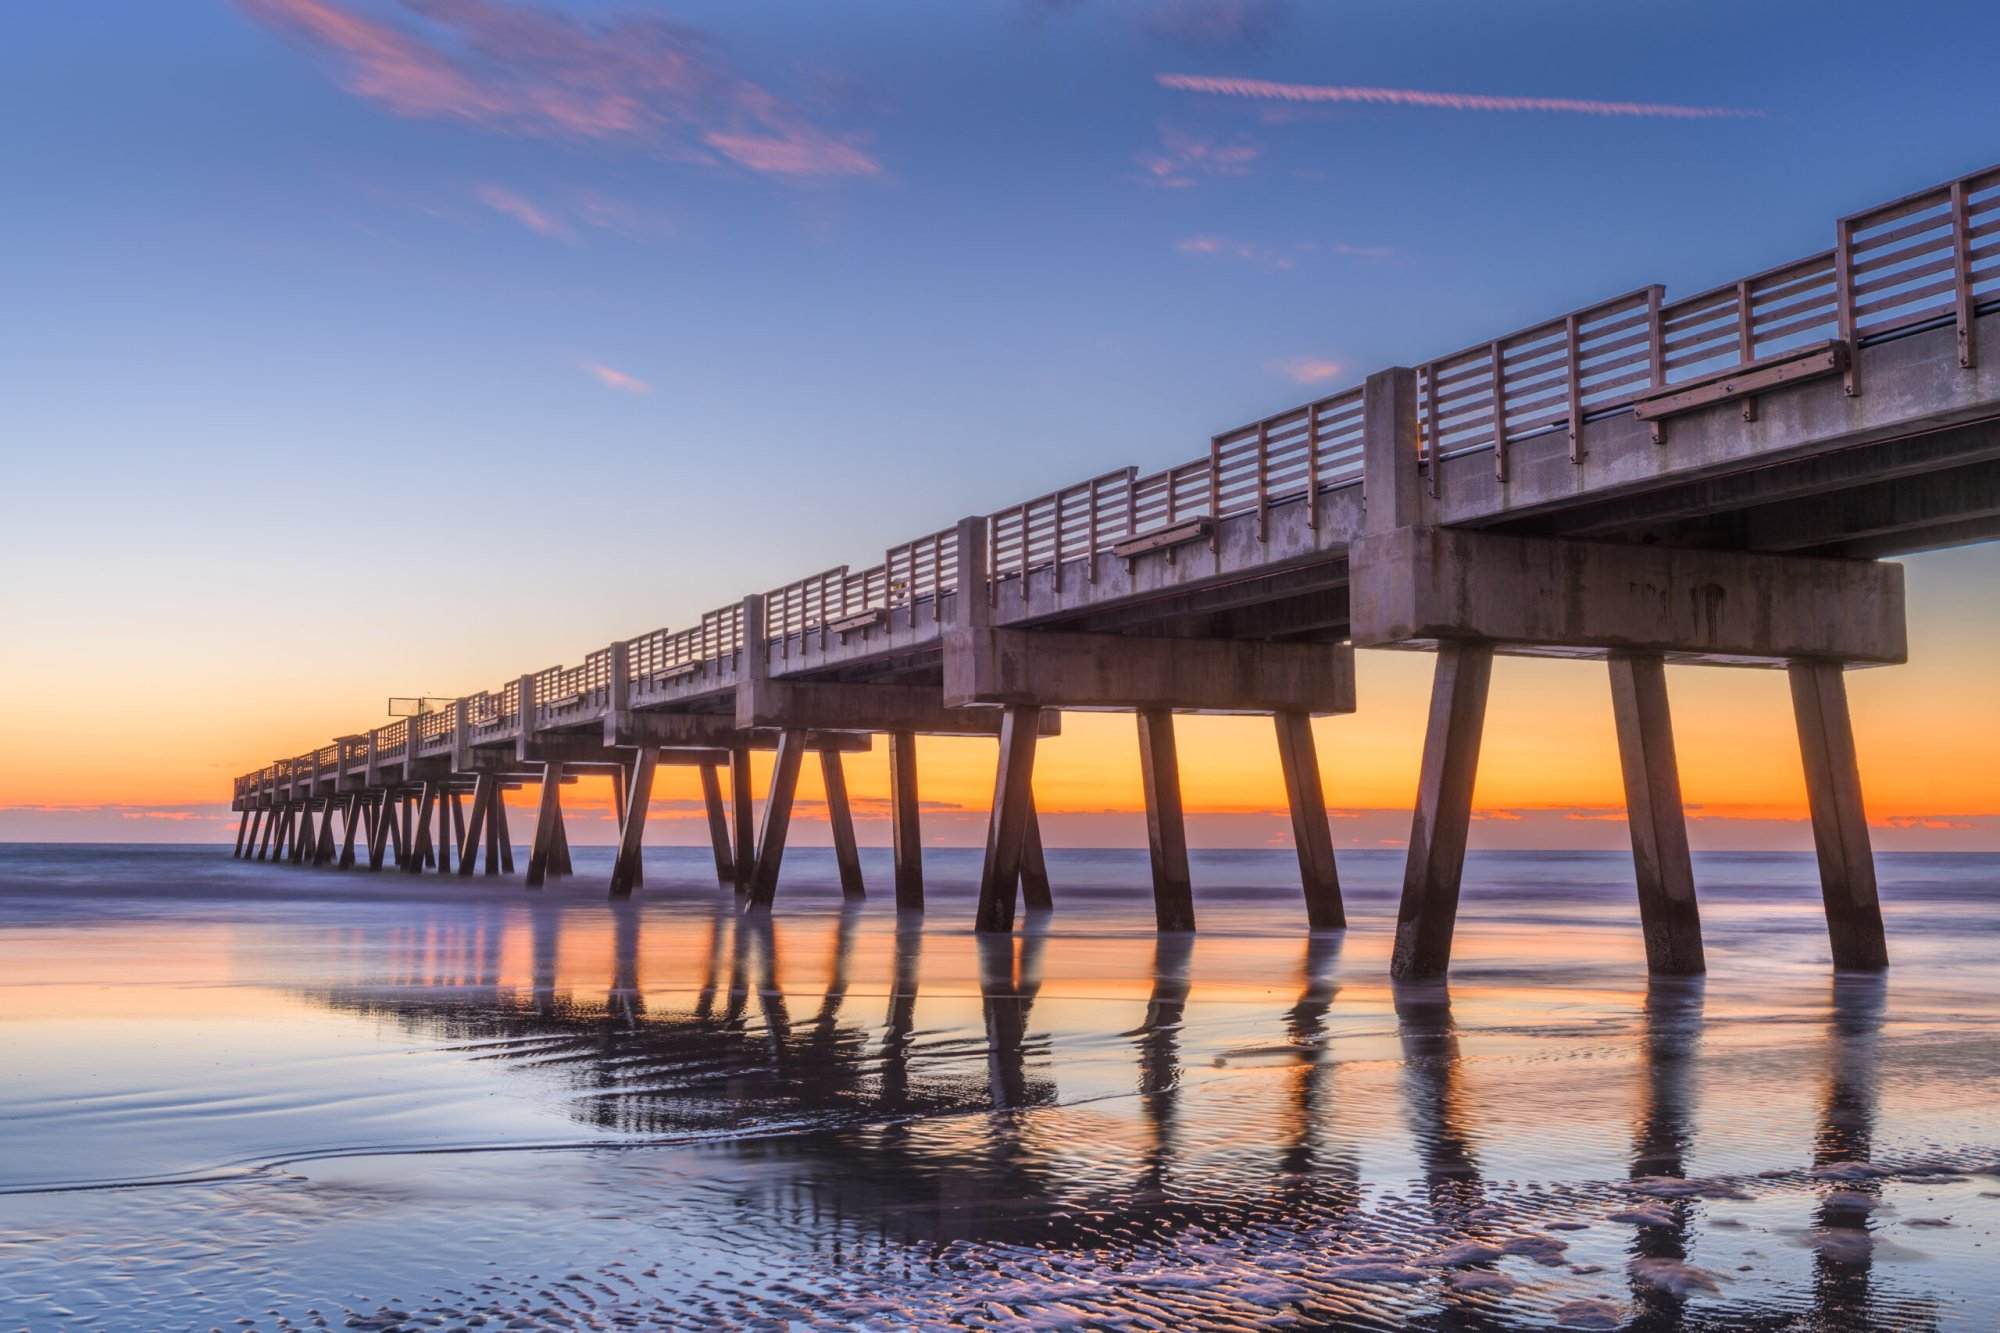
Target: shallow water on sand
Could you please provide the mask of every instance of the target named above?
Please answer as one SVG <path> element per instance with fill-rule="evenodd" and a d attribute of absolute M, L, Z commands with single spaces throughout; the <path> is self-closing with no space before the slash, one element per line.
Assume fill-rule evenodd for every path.
<path fill-rule="evenodd" d="M 1881 857 L 1894 969 L 1885 979 L 1831 973 L 1810 857 L 1701 858 L 1707 981 L 1647 984 L 1626 859 L 1594 855 L 1472 857 L 1450 987 L 1391 988 L 1385 980 L 1399 858 L 1343 855 L 1350 931 L 1308 936 L 1289 852 L 1196 855 L 1199 936 L 1155 936 L 1142 853 L 1051 852 L 1058 911 L 997 942 L 970 934 L 972 853 L 931 852 L 928 917 L 899 921 L 885 893 L 843 910 L 830 858 L 806 850 L 789 857 L 775 920 L 740 919 L 700 851 L 651 851 L 636 904 L 604 902 L 602 854 L 579 851 L 579 876 L 532 895 L 515 880 L 444 880 L 241 864 L 211 849 L 0 848 L 0 1327 L 597 1327 L 725 1324 L 1532 1328 L 1992 1328 L 2000 1317 L 2000 1040 L 2000 857 Z"/>

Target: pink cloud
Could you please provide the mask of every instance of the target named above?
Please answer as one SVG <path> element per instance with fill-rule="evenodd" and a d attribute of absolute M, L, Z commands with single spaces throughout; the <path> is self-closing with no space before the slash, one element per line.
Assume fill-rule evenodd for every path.
<path fill-rule="evenodd" d="M 1260 44 L 1269 39 L 1289 15 L 1286 0 L 1158 0 L 1147 12 L 1147 23 L 1153 32 L 1191 45 L 1206 46 L 1235 46 Z"/>
<path fill-rule="evenodd" d="M 593 363 L 585 365 L 585 369 L 607 387 L 622 392 L 637 395 L 648 395 L 653 391 L 650 384 L 636 377 L 608 366 Z"/>
<path fill-rule="evenodd" d="M 1608 117 L 1652 117 L 1682 119 L 1755 118 L 1765 113 L 1752 109 L 1564 98 L 1504 96 L 1356 86 L 1291 84 L 1254 79 L 1162 73 L 1155 77 L 1160 86 L 1174 90 L 1293 103 L 1356 103 L 1460 111 L 1568 113 Z"/>
<path fill-rule="evenodd" d="M 1166 188 L 1188 188 L 1200 177 L 1232 178 L 1248 175 L 1252 166 L 1262 155 L 1262 146 L 1248 140 L 1225 143 L 1163 129 L 1161 150 L 1141 154 L 1135 159 L 1145 181 Z"/>
<path fill-rule="evenodd" d="M 813 125 L 801 112 L 727 66 L 696 31 L 653 17 L 620 18 L 596 26 L 516 0 L 403 0 L 419 23 L 402 27 L 361 15 L 349 0 L 238 0 L 248 13 L 330 59 L 345 90 L 405 118 L 459 120 L 498 132 L 534 137 L 626 142 L 711 165 L 726 160 L 758 173 L 786 176 L 874 176 L 881 168 L 868 152 Z"/>
<path fill-rule="evenodd" d="M 1218 256 L 1237 259 L 1270 269 L 1280 271 L 1292 269 L 1296 263 L 1294 258 L 1274 248 L 1255 242 L 1240 241 L 1214 234 L 1199 234 L 1182 239 L 1176 243 L 1176 250 L 1183 254 L 1199 256 Z"/>
<path fill-rule="evenodd" d="M 1306 355 L 1297 357 L 1274 365 L 1273 369 L 1295 383 L 1302 385 L 1313 385 L 1325 383 L 1338 377 L 1346 369 L 1342 363 L 1330 359 Z"/>
<path fill-rule="evenodd" d="M 503 215 L 511 218 L 538 235 L 566 239 L 574 235 L 568 226 L 522 196 L 504 187 L 496 185 L 483 185 L 477 192 L 479 198 L 486 206 Z"/>

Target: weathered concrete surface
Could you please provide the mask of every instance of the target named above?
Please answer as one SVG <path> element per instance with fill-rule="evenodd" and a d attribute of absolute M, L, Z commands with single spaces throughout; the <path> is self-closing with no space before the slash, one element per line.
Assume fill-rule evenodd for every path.
<path fill-rule="evenodd" d="M 741 684 L 737 691 L 736 725 L 741 728 L 803 727 L 818 732 L 868 732 L 998 736 L 1001 719 L 998 709 L 957 709 L 945 707 L 939 689 L 933 686 L 831 684 L 760 679 Z M 1039 724 L 1040 736 L 1060 735 L 1060 713 L 1045 709 Z"/>
<path fill-rule="evenodd" d="M 947 705 L 1038 704 L 1046 707 L 1159 708 L 1222 713 L 1291 711 L 1319 714 L 1347 713 L 1355 708 L 1353 660 L 1351 646 L 1192 639 L 1154 639 L 1122 635 L 1010 630 L 955 626 L 946 634 L 944 660 L 944 699 Z"/>
<path fill-rule="evenodd" d="M 1392 976 L 1400 982 L 1442 977 L 1448 969 L 1493 657 L 1489 642 L 1445 642 L 1438 652 L 1391 965 Z"/>
<path fill-rule="evenodd" d="M 1842 672 L 1830 663 L 1799 663 L 1789 673 L 1832 952 L 1835 967 L 1871 970 L 1887 966 L 1886 942 L 1860 782 L 1858 761 Z"/>
<path fill-rule="evenodd" d="M 1409 528 L 1362 538 L 1351 555 L 1353 634 L 1357 646 L 1427 646 L 1454 639 L 1490 640 L 1508 651 L 1599 657 L 1610 651 L 1665 653 L 1671 660 L 1776 666 L 1800 659 L 1876 664 L 1902 663 L 1907 657 L 1902 569 L 1898 565 L 1515 537 L 1457 529 Z"/>
<path fill-rule="evenodd" d="M 1863 347 L 1855 354 L 1862 392 L 1848 396 L 1838 376 L 1806 382 L 1758 395 L 1755 421 L 1744 421 L 1740 402 L 1725 402 L 1665 422 L 1665 443 L 1653 444 L 1648 424 L 1625 412 L 1586 423 L 1581 462 L 1571 462 L 1564 432 L 1509 443 L 1507 480 L 1496 479 L 1491 454 L 1481 450 L 1442 460 L 1437 499 L 1426 504 L 1424 523 L 1476 523 L 1740 469 L 2000 415 L 2000 357 L 1986 356 L 1973 369 L 1959 366 L 1954 330 L 1942 327 Z M 1976 320 L 1976 336 L 1981 347 L 2000 347 L 2000 312 Z"/>
<path fill-rule="evenodd" d="M 1706 968 L 1662 656 L 1615 654 L 1609 660 L 1609 675 L 1649 972 L 1662 975 L 1695 975 Z"/>

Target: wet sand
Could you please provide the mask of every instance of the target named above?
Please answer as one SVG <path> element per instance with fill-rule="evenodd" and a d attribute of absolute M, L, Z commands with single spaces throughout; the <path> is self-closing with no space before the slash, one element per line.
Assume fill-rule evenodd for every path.
<path fill-rule="evenodd" d="M 1894 970 L 1884 979 L 1831 972 L 1810 857 L 1715 856 L 1698 862 L 1711 973 L 1705 982 L 1647 984 L 1627 861 L 1611 855 L 1473 857 L 1451 985 L 1394 989 L 1385 980 L 1399 858 L 1344 854 L 1349 932 L 1308 935 L 1289 851 L 1196 855 L 1199 936 L 1155 935 L 1141 854 L 1051 852 L 1058 911 L 997 942 L 970 934 L 972 855 L 931 853 L 928 918 L 899 921 L 886 893 L 844 910 L 829 856 L 790 856 L 774 921 L 746 923 L 714 884 L 706 851 L 650 851 L 638 902 L 607 905 L 596 853 L 579 853 L 579 877 L 532 896 L 517 883 L 244 866 L 209 850 L 0 847 L 0 1327 L 612 1327 L 657 1325 L 1500 1328 L 1992 1328 L 1999 1319 L 2000 857 L 1882 857 Z"/>

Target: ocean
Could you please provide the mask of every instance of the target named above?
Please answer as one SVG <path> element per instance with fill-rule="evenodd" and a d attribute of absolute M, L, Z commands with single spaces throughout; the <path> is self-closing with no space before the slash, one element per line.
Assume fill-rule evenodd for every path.
<path fill-rule="evenodd" d="M 2000 856 L 1879 856 L 1893 968 L 1883 977 L 1832 972 L 1810 856 L 1707 855 L 1696 863 L 1710 972 L 1704 981 L 1647 981 L 1628 858 L 1611 854 L 1475 854 L 1469 859 L 1450 983 L 1402 988 L 1387 981 L 1400 853 L 1341 853 L 1348 931 L 1308 933 L 1290 851 L 1195 853 L 1197 935 L 1155 934 L 1143 852 L 1050 850 L 1056 909 L 1001 940 L 970 932 L 977 853 L 928 851 L 928 914 L 898 919 L 885 851 L 865 851 L 871 898 L 843 905 L 830 852 L 794 849 L 770 919 L 741 917 L 703 849 L 649 849 L 639 897 L 606 902 L 607 852 L 578 848 L 576 876 L 531 893 L 518 881 L 243 864 L 210 847 L 0 846 L 0 1328 L 859 1328 L 1992 1329 L 2000 1320 Z"/>

